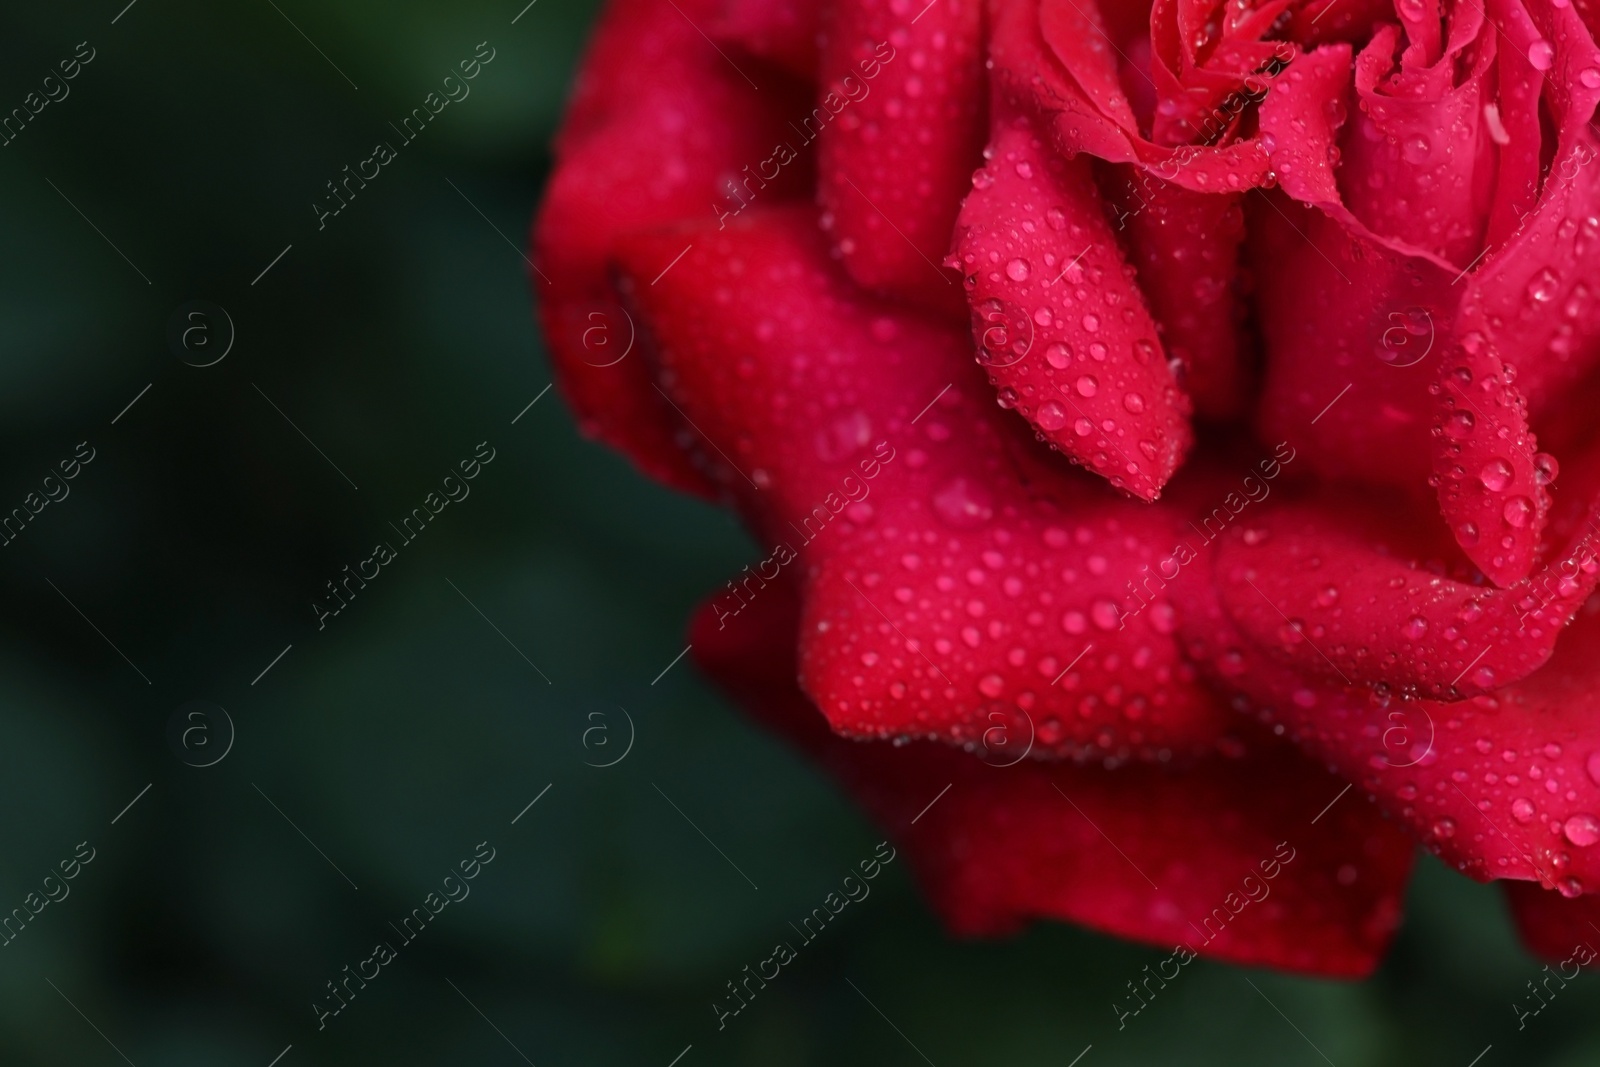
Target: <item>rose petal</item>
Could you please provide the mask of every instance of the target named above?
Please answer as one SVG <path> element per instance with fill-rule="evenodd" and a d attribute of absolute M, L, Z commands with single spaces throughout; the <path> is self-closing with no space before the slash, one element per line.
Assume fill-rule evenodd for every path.
<path fill-rule="evenodd" d="M 1486 84 L 1495 56 L 1493 30 L 1482 37 L 1473 66 L 1459 81 L 1451 77 L 1460 51 L 1475 38 L 1483 20 L 1479 10 L 1459 5 L 1451 19 L 1451 47 L 1425 72 L 1409 68 L 1394 73 L 1400 31 L 1393 26 L 1382 29 L 1355 60 L 1355 87 L 1360 104 L 1350 135 L 1343 137 L 1339 187 L 1349 208 L 1370 230 L 1429 250 L 1465 270 L 1479 255 L 1495 181 L 1498 153 L 1483 112 Z M 1442 73 L 1449 81 L 1429 87 L 1393 83 L 1423 73 Z M 1437 36 L 1438 17 L 1418 25 L 1432 25 Z"/>
<path fill-rule="evenodd" d="M 1464 309 L 1457 324 L 1460 339 L 1451 343 L 1440 366 L 1434 432 L 1434 471 L 1442 513 L 1463 550 L 1497 586 L 1507 587 L 1527 576 L 1534 564 L 1550 503 L 1535 437 L 1528 430 L 1526 404 L 1494 342 L 1485 317 L 1473 303 Z"/>
<path fill-rule="evenodd" d="M 1132 260 L 1168 354 L 1183 366 L 1182 383 L 1200 417 L 1223 420 L 1241 415 L 1250 397 L 1250 372 L 1245 363 L 1244 302 L 1238 277 L 1241 246 L 1246 234 L 1239 196 L 1197 193 L 1146 174 L 1128 181 L 1118 201 L 1118 221 L 1127 225 Z"/>
<path fill-rule="evenodd" d="M 1600 896 L 1590 894 L 1571 899 L 1531 882 L 1506 882 L 1502 888 L 1519 934 L 1532 952 L 1548 961 L 1576 966 L 1593 966 L 1596 958 L 1596 945 L 1600 945 Z M 1546 987 L 1547 994 L 1557 992 L 1562 986 Z"/>
<path fill-rule="evenodd" d="M 1265 720 L 1285 728 L 1290 739 L 1376 796 L 1383 808 L 1456 869 L 1477 880 L 1512 879 L 1538 882 L 1574 895 L 1600 888 L 1600 850 L 1592 847 L 1600 828 L 1600 711 L 1594 665 L 1600 650 L 1600 621 L 1588 615 L 1572 627 L 1545 668 L 1510 687 L 1463 702 L 1405 701 L 1394 695 L 1364 693 L 1261 669 L 1221 624 L 1202 631 L 1209 620 L 1192 610 L 1191 654 L 1210 657 L 1214 668 L 1243 658 L 1247 663 L 1229 681 L 1255 699 Z"/>
<path fill-rule="evenodd" d="M 1055 57 L 1070 75 L 1076 86 L 1099 111 L 1124 131 L 1137 132 L 1138 126 L 1121 84 L 1117 62 L 1119 48 L 1108 32 L 1105 17 L 1098 3 L 1026 4 L 1007 5 L 1031 14 L 1037 21 L 1037 31 Z"/>
<path fill-rule="evenodd" d="M 813 81 L 817 76 L 819 65 L 818 37 L 820 8 L 811 0 L 723 0 L 721 11 L 706 29 L 711 37 L 773 64 L 805 81 Z"/>
<path fill-rule="evenodd" d="M 775 595 L 754 607 L 744 626 L 718 629 L 712 611 L 701 610 L 690 635 L 699 663 L 754 714 L 821 762 L 874 813 L 912 862 L 931 901 L 954 932 L 970 935 L 1000 935 L 1036 918 L 1069 920 L 1111 934 L 1239 963 L 1351 978 L 1369 974 L 1395 930 L 1411 858 L 1410 842 L 1356 799 L 1328 806 L 1340 793 L 1340 783 L 1265 735 L 1253 737 L 1237 759 L 1212 759 L 1188 771 L 1138 765 L 1113 771 L 1024 760 L 1011 767 L 991 766 L 970 755 L 920 743 L 902 747 L 857 744 L 828 735 L 814 711 L 793 687 L 794 609 Z M 1168 958 L 1167 979 L 1177 974 L 1178 958 Z"/>
<path fill-rule="evenodd" d="M 1078 5 L 1043 5 L 1037 11 L 1029 4 L 1005 4 L 997 13 L 990 49 L 997 100 L 1009 110 L 1037 116 L 1058 152 L 1069 158 L 1083 152 L 1110 162 L 1140 162 L 1158 180 L 1201 192 L 1234 192 L 1265 184 L 1269 174 L 1269 159 L 1257 139 L 1213 145 L 1166 145 L 1144 138 L 1120 82 L 1114 52 L 1125 60 L 1135 44 L 1118 45 L 1119 23 L 1126 23 L 1133 9 L 1112 5 L 1108 13 Z M 1140 72 L 1138 90 L 1160 93 L 1150 75 Z M 1168 85 L 1169 95 L 1182 90 Z"/>
<path fill-rule="evenodd" d="M 725 484 L 750 514 L 766 558 L 717 602 L 729 626 L 783 569 L 806 574 L 803 685 L 838 730 L 868 737 L 934 736 L 976 745 L 997 720 L 1032 722 L 1040 751 L 1122 758 L 1211 749 L 1226 726 L 1225 713 L 1184 671 L 1159 578 L 1146 578 L 1172 548 L 1191 511 L 1174 504 L 1151 507 L 1118 499 L 1026 440 L 1013 418 L 997 410 L 971 358 L 965 333 L 866 298 L 831 264 L 807 211 L 750 213 L 721 232 L 688 232 L 633 242 L 622 256 L 650 330 L 660 345 L 664 386 L 701 434 Z M 1120 600 L 1145 581 L 1154 603 L 1126 619 Z M 686 243 L 692 250 L 654 286 L 646 284 Z"/>
<path fill-rule="evenodd" d="M 1560 560 L 1507 590 L 1472 585 L 1415 561 L 1437 559 L 1438 543 L 1430 544 L 1410 518 L 1367 501 L 1325 490 L 1315 502 L 1270 508 L 1223 534 L 1213 570 L 1219 597 L 1230 618 L 1255 647 L 1306 676 L 1353 684 L 1382 684 L 1443 699 L 1460 699 L 1527 676 L 1548 661 L 1560 631 L 1594 588 L 1600 569 L 1593 556 L 1600 532 L 1592 523 L 1582 531 Z"/>
<path fill-rule="evenodd" d="M 1392 21 L 1395 15 L 1395 0 L 1310 0 L 1303 4 L 1290 6 L 1288 22 L 1279 33 L 1284 39 L 1300 42 L 1306 49 L 1332 42 L 1361 42 L 1370 38 L 1380 22 Z"/>
<path fill-rule="evenodd" d="M 966 275 L 979 356 L 1006 405 L 1026 408 L 1031 424 L 1065 455 L 1135 497 L 1152 501 L 1174 472 L 1191 442 L 1187 402 L 1172 376 L 1141 293 L 1113 235 L 1086 159 L 1063 162 L 1051 155 L 1028 126 L 997 119 L 987 165 L 974 177 L 975 188 L 962 207 L 953 259 Z"/>
<path fill-rule="evenodd" d="M 1448 337 L 1460 292 L 1450 285 L 1460 271 L 1432 253 L 1372 232 L 1343 205 L 1333 162 L 1351 93 L 1350 48 L 1338 43 L 1299 56 L 1276 82 L 1260 110 L 1260 123 L 1284 195 L 1319 210 L 1308 210 L 1271 193 L 1250 196 L 1253 260 L 1260 286 L 1256 301 L 1266 359 L 1260 417 L 1268 439 L 1291 437 L 1317 472 L 1332 479 L 1353 479 L 1421 492 L 1431 471 L 1434 448 L 1428 432 L 1437 406 L 1428 389 L 1438 380 L 1437 336 Z M 1421 333 L 1407 328 L 1421 322 Z"/>
<path fill-rule="evenodd" d="M 1477 301 L 1488 319 L 1504 359 L 1516 369 L 1537 421 L 1566 401 L 1569 389 L 1600 360 L 1600 323 L 1592 312 L 1594 278 L 1600 273 L 1600 181 L 1595 164 L 1600 142 L 1589 122 L 1600 99 L 1600 50 L 1571 6 L 1539 5 L 1532 9 L 1511 0 L 1496 0 L 1505 45 L 1500 52 L 1501 118 L 1512 140 L 1502 151 L 1502 178 L 1490 231 L 1492 251 L 1471 278 Z M 1529 57 L 1543 49 L 1549 70 L 1535 69 Z M 1542 118 L 1548 121 L 1554 139 L 1545 135 Z"/>
<path fill-rule="evenodd" d="M 961 293 L 955 277 L 937 266 L 949 250 L 951 230 L 982 146 L 985 120 L 979 0 L 938 0 L 918 10 L 903 0 L 841 0 L 830 8 L 822 54 L 823 98 L 812 114 L 820 130 L 818 199 L 824 209 L 823 222 L 847 271 L 860 284 L 881 294 L 959 313 Z"/>
<path fill-rule="evenodd" d="M 1495 692 L 1452 703 L 1408 698 L 1397 686 L 1346 686 L 1274 656 L 1234 625 L 1237 616 L 1218 599 L 1206 604 L 1207 583 L 1190 583 L 1177 590 L 1180 627 L 1188 654 L 1213 678 L 1245 695 L 1263 721 L 1371 794 L 1419 840 L 1453 866 L 1477 880 L 1506 879 L 1537 880 L 1572 894 L 1600 887 L 1600 849 L 1590 848 L 1589 820 L 1600 813 L 1600 688 L 1595 673 L 1600 651 L 1600 618 L 1590 607 L 1566 633 L 1549 663 L 1527 678 Z M 1575 572 L 1600 569 L 1591 548 Z M 1600 471 L 1590 469 L 1585 481 L 1600 484 Z M 1231 565 L 1221 554 L 1215 559 L 1219 571 Z M 1326 635 L 1316 643 L 1333 655 Z"/>
<path fill-rule="evenodd" d="M 630 316 L 617 300 L 607 277 L 607 261 L 620 235 L 689 217 L 715 218 L 721 183 L 767 156 L 782 124 L 777 116 L 792 103 L 774 86 L 764 95 L 750 88 L 684 16 L 668 5 L 622 0 L 607 11 L 586 59 L 568 124 L 557 146 L 557 161 L 534 225 L 533 253 L 540 272 L 533 284 L 559 385 L 578 415 L 582 430 L 620 449 L 649 474 L 683 490 L 706 495 L 711 488 L 677 445 L 682 424 L 654 390 L 649 365 Z M 762 194 L 775 201 L 803 194 L 806 176 L 795 167 L 780 185 Z M 709 17 L 709 3 L 689 4 L 689 15 Z"/>

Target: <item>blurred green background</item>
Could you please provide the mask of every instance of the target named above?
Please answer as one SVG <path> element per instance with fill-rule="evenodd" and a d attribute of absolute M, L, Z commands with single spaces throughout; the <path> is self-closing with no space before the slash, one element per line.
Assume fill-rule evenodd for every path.
<path fill-rule="evenodd" d="M 96 457 L 0 556 L 4 632 L 0 647 L 0 910 L 17 907 L 84 840 L 96 859 L 0 953 L 0 1063 L 89 1065 L 536 1064 L 1015 1064 L 1101 1064 L 1461 1064 L 1567 1064 L 1600 1062 L 1600 977 L 1583 977 L 1519 1033 L 1511 1006 L 1540 968 L 1516 946 L 1496 893 L 1424 863 L 1397 948 L 1377 979 L 1358 985 L 1250 973 L 1202 963 L 1119 1034 L 1111 1005 L 1128 977 L 1165 954 L 1052 925 L 1000 944 L 948 940 L 898 865 L 723 1032 L 709 1005 L 879 838 L 827 782 L 719 699 L 685 659 L 651 683 L 684 647 L 683 623 L 696 597 L 758 554 L 725 514 L 662 491 L 576 432 L 549 383 L 519 250 L 549 162 L 546 150 L 594 5 L 588 0 L 410 2 L 103 0 L 10 7 L 0 23 L 0 109 L 19 107 L 85 41 L 95 57 L 1 152 L 0 509 L 19 505 L 84 440 Z M 497 452 L 470 490 L 319 633 L 310 604 L 484 440 Z M 495 51 L 465 100 L 452 104 L 322 231 L 310 204 L 482 42 Z M 482 840 L 497 851 L 472 886 L 320 1031 L 312 1003 L 431 891 Z M 205 369 L 181 363 L 167 337 L 174 310 L 195 299 L 224 307 L 236 333 L 227 358 Z M 238 733 L 225 759 L 190 767 L 167 737 L 174 710 L 195 699 L 225 707 Z"/>

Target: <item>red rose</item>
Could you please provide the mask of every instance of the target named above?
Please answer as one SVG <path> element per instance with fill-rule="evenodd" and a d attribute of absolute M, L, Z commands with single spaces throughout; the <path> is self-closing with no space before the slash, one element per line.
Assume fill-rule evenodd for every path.
<path fill-rule="evenodd" d="M 1477 880 L 1506 879 L 1518 923 L 1536 950 L 1565 957 L 1600 904 L 1600 619 L 1594 618 L 1600 453 L 1594 438 L 1600 282 L 1599 54 L 1584 4 L 1555 0 L 1265 0 L 1257 4 L 1068 0 L 614 0 L 584 63 L 536 229 L 537 294 L 562 386 L 587 429 L 666 482 L 737 506 L 764 555 L 710 597 L 692 626 L 698 659 L 754 710 L 829 766 L 901 841 L 938 910 L 957 931 L 989 934 L 1044 916 L 1218 958 L 1340 976 L 1370 972 L 1394 932 L 1415 840 Z"/>

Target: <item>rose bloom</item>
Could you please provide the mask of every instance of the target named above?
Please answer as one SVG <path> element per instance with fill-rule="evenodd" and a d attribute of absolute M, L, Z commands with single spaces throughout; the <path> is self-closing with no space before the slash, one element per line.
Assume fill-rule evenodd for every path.
<path fill-rule="evenodd" d="M 1559 960 L 1600 921 L 1600 661 L 1597 542 L 1600 199 L 1593 115 L 1600 92 L 1595 6 L 1582 0 L 992 0 L 613 0 L 583 61 L 534 233 L 537 297 L 560 384 L 585 429 L 667 484 L 737 508 L 762 555 L 709 597 L 690 628 L 695 657 L 744 705 L 827 767 L 904 848 L 930 901 L 956 933 L 996 935 L 1045 917 L 1224 960 L 1341 977 L 1369 974 L 1395 933 L 1416 844 L 1477 881 L 1498 880 L 1532 949 Z"/>

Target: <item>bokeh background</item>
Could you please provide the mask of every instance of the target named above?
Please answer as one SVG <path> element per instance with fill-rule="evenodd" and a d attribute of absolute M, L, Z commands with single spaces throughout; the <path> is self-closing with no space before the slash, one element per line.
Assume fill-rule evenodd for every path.
<path fill-rule="evenodd" d="M 18 906 L 84 841 L 96 858 L 0 952 L 0 1064 L 519 1064 L 1055 1064 L 1438 1064 L 1554 1064 L 1600 1062 L 1600 977 L 1583 976 L 1519 1032 L 1513 1006 L 1541 967 L 1517 947 L 1496 893 L 1423 862 L 1398 944 L 1379 976 L 1354 985 L 1197 964 L 1120 1033 L 1112 1005 L 1127 979 L 1166 954 L 1050 924 L 1003 943 L 954 942 L 940 931 L 899 862 L 720 1033 L 710 1003 L 865 856 L 879 835 L 821 776 L 746 721 L 682 660 L 684 620 L 696 597 L 760 554 L 725 514 L 661 490 L 579 435 L 549 381 L 520 248 L 549 163 L 546 147 L 596 3 L 591 0 L 396 2 L 273 0 L 11 4 L 0 20 L 0 111 L 15 108 L 86 41 L 95 58 L 0 154 L 0 510 L 17 506 L 85 440 L 96 457 L 0 556 L 0 912 Z M 470 490 L 320 632 L 310 604 L 484 440 L 496 453 Z M 321 231 L 311 204 L 482 41 L 495 51 L 464 100 L 452 104 Z M 482 840 L 496 851 L 464 900 L 451 905 L 324 1028 L 312 1007 L 346 964 L 354 966 Z M 202 369 L 181 362 L 167 338 L 174 310 L 195 299 L 225 308 L 235 335 L 226 359 Z M 224 707 L 237 734 L 224 759 L 201 768 L 168 738 L 173 712 L 194 699 Z"/>

